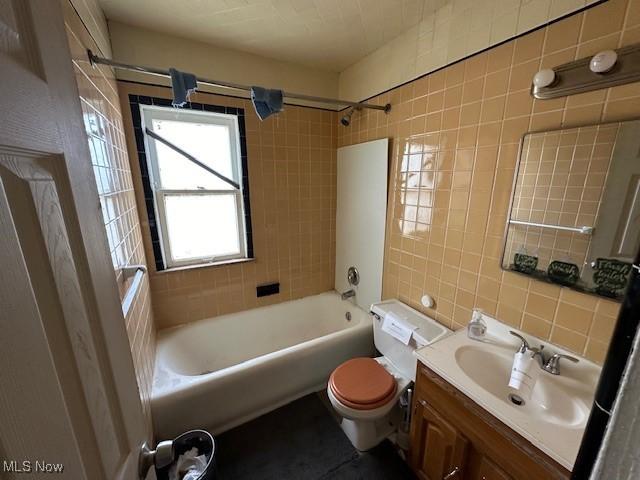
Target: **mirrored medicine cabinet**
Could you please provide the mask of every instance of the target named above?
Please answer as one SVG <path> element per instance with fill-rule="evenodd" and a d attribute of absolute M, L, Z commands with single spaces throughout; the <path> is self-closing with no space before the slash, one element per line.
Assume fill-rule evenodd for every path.
<path fill-rule="evenodd" d="M 558 130 L 528 133 L 522 138 L 507 224 L 502 262 L 503 269 L 520 273 L 542 281 L 561 285 L 587 293 L 621 300 L 631 275 L 633 259 L 640 246 L 640 120 L 625 121 Z"/>

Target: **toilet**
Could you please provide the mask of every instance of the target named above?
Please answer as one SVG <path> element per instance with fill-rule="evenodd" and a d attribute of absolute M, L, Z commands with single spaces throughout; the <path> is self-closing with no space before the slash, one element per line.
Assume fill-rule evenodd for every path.
<path fill-rule="evenodd" d="M 372 318 L 375 347 L 383 355 L 376 358 L 359 357 L 348 360 L 337 367 L 331 374 L 327 388 L 328 397 L 333 407 L 342 419 L 341 427 L 355 448 L 360 451 L 369 450 L 394 433 L 398 427 L 402 418 L 402 412 L 399 406 L 399 399 L 415 381 L 417 360 L 413 352 L 442 338 L 450 333 L 448 329 L 425 315 L 396 300 L 389 300 L 371 305 L 370 312 Z M 391 313 L 404 324 L 412 329 L 411 337 L 407 345 L 383 329 L 385 318 Z"/>

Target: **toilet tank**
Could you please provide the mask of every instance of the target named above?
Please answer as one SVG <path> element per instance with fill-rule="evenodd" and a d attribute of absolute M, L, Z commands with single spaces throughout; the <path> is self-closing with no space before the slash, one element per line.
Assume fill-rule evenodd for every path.
<path fill-rule="evenodd" d="M 404 377 L 415 381 L 417 360 L 413 352 L 448 335 L 451 331 L 431 318 L 419 312 L 397 300 L 393 299 L 372 304 L 370 310 L 373 316 L 374 342 L 377 349 Z M 406 325 L 415 328 L 408 345 L 406 345 L 381 329 L 385 318 L 388 313 L 392 313 Z"/>

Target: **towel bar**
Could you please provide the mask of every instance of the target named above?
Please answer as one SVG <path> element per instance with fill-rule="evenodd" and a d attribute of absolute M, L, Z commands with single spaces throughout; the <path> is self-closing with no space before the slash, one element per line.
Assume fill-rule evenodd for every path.
<path fill-rule="evenodd" d="M 539 227 L 544 228 L 549 228 L 559 230 L 569 231 L 587 235 L 592 235 L 594 228 L 590 226 L 570 227 L 564 226 L 539 223 L 530 222 L 515 220 L 509 220 L 509 223 L 518 225 Z"/>
<path fill-rule="evenodd" d="M 124 316 L 126 317 L 131 307 L 139 289 L 142 283 L 143 277 L 147 270 L 146 265 L 131 265 L 120 268 L 125 280 L 130 279 L 133 275 L 133 279 L 130 284 L 122 301 L 122 311 Z"/>

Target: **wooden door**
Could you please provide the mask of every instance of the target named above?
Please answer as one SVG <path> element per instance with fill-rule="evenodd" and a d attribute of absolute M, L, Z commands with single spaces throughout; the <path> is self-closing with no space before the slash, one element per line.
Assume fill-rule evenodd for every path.
<path fill-rule="evenodd" d="M 414 415 L 411 426 L 411 439 L 409 457 L 410 465 L 418 477 L 425 480 L 460 480 L 464 479 L 468 444 L 467 439 L 437 413 L 423 399 L 417 398 L 414 407 Z"/>
<path fill-rule="evenodd" d="M 140 446 L 145 440 L 143 416 L 131 356 L 101 215 L 59 1 L 48 0 L 0 0 L 0 243 L 0 464 L 3 478 L 22 478 L 20 470 L 39 468 L 35 461 L 43 461 L 52 469 L 64 469 L 56 478 L 103 480 L 136 479 Z M 30 478 L 51 477 L 41 472 Z"/>

